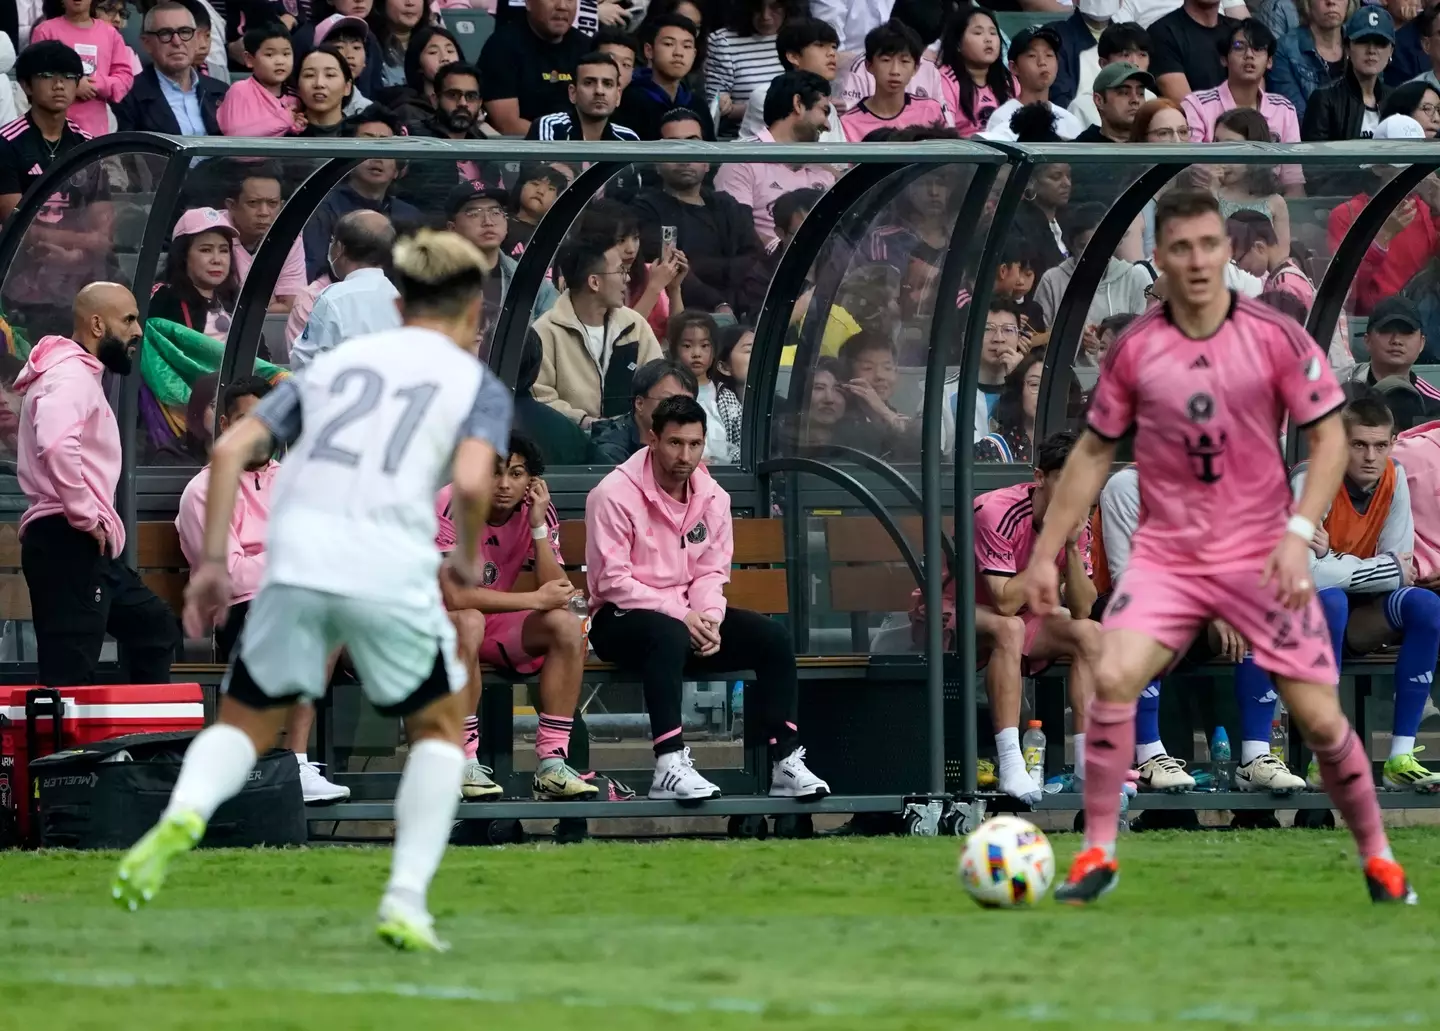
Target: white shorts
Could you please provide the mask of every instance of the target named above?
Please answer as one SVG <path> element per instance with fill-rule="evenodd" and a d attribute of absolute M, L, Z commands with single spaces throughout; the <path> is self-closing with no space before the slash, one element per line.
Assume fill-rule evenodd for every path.
<path fill-rule="evenodd" d="M 291 585 L 267 584 L 252 600 L 240 641 L 239 658 L 227 673 L 221 689 L 241 702 L 259 708 L 301 700 L 317 700 L 325 694 L 327 657 L 342 645 L 359 675 L 366 698 L 383 714 L 404 716 L 464 687 L 465 671 L 457 657 L 454 628 L 437 596 L 435 606 L 417 610 L 368 599 L 358 599 Z"/>

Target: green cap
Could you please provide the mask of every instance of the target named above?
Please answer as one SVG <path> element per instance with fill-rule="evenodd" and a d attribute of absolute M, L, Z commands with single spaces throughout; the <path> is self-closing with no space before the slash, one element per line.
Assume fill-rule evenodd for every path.
<path fill-rule="evenodd" d="M 1101 68 L 1095 78 L 1093 85 L 1094 91 L 1104 91 L 1117 88 L 1123 83 L 1129 81 L 1137 81 L 1152 92 L 1158 92 L 1155 80 L 1149 73 L 1128 62 L 1113 62 Z"/>

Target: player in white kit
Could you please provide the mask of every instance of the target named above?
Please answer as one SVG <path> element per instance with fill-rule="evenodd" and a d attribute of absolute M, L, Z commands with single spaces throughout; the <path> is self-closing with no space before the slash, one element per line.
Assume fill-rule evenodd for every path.
<path fill-rule="evenodd" d="M 206 513 L 205 562 L 192 571 L 184 619 L 190 636 L 200 636 L 223 617 L 230 599 L 225 546 L 238 480 L 247 461 L 289 444 L 278 478 L 269 526 L 267 570 L 224 685 L 218 722 L 194 738 L 162 820 L 122 859 L 111 893 L 133 910 L 160 889 L 169 861 L 199 843 L 216 808 L 242 789 L 258 755 L 273 747 L 290 705 L 324 695 L 326 657 L 337 645 L 346 647 L 371 702 L 383 714 L 405 718 L 410 751 L 395 801 L 395 842 L 391 876 L 379 909 L 379 937 L 398 948 L 440 950 L 425 897 L 448 840 L 462 781 L 463 671 L 436 574 L 477 585 L 476 546 L 487 512 L 497 460 L 508 446 L 513 396 L 476 357 L 483 279 L 480 253 L 456 234 L 424 231 L 394 248 L 394 269 L 404 327 L 350 340 L 283 382 L 215 444 Z M 435 490 L 452 481 L 452 518 L 457 518 L 457 546 L 443 571 L 436 547 Z"/>

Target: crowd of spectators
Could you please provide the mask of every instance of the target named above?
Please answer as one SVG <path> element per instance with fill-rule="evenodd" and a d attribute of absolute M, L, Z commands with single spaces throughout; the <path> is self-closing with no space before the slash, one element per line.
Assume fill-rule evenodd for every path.
<path fill-rule="evenodd" d="M 21 116 L 0 128 L 0 216 L 12 212 L 28 184 L 84 139 L 122 128 L 175 134 L 476 140 L 509 136 L 572 145 L 544 161 L 394 160 L 380 143 L 324 198 L 284 260 L 267 312 L 287 318 L 282 349 L 270 338 L 260 354 L 297 367 L 359 326 L 381 325 L 393 295 L 378 242 L 423 224 L 453 228 L 475 244 L 488 262 L 483 354 L 518 265 L 543 218 L 583 169 L 586 141 L 695 140 L 774 145 L 955 139 L 1118 145 L 1433 138 L 1440 130 L 1440 24 L 1435 7 L 1339 0 L 1145 0 L 1020 1 L 1022 9 L 1047 16 L 1006 32 L 992 10 L 970 2 L 830 4 L 819 0 L 662 0 L 624 5 L 576 0 L 497 0 L 494 31 L 473 63 L 443 19 L 455 0 L 147 1 L 137 13 L 114 3 L 56 0 L 14 35 Z M 708 413 L 706 462 L 738 461 L 749 340 L 778 261 L 817 201 L 846 170 L 828 161 L 725 160 L 626 165 L 581 211 L 552 260 L 525 328 L 522 396 L 547 460 L 610 461 L 641 446 L 647 403 L 683 391 Z M 844 220 L 814 263 L 794 312 L 782 364 L 798 377 L 800 405 L 776 426 L 796 447 L 848 446 L 899 462 L 919 457 L 920 377 L 968 171 L 959 165 L 917 171 L 880 206 Z M 1034 432 L 1034 400 L 1049 334 L 1080 258 L 1114 201 L 1145 165 L 1049 162 L 1035 167 L 1005 240 L 986 315 L 975 426 L 958 430 L 957 355 L 948 359 L 944 447 L 972 446 L 981 460 L 1027 462 Z M 1219 200 L 1235 254 L 1230 285 L 1305 319 L 1327 257 L 1395 167 L 1218 162 L 1193 164 L 1173 184 L 1208 188 Z M 223 342 L 263 237 L 314 163 L 209 159 L 193 167 L 156 275 L 149 315 Z M 4 289 L 4 314 L 32 338 L 63 327 L 73 289 L 116 271 L 113 199 L 145 190 L 144 176 L 118 160 L 72 178 L 28 234 Z M 1431 267 L 1440 250 L 1440 188 L 1426 179 L 1383 226 L 1357 277 L 1346 314 L 1364 319 L 1389 299 L 1410 295 L 1421 330 L 1440 317 L 1440 283 Z M 1085 316 L 1070 389 L 1083 397 L 1106 347 L 1126 321 L 1165 295 L 1152 267 L 1152 201 L 1109 256 Z M 1358 369 L 1344 317 L 1329 354 L 1347 375 Z M 1324 229 L 1292 217 L 1294 203 L 1330 200 Z M 137 54 L 121 32 L 126 15 L 140 19 Z M 955 302 L 968 320 L 969 277 Z"/>

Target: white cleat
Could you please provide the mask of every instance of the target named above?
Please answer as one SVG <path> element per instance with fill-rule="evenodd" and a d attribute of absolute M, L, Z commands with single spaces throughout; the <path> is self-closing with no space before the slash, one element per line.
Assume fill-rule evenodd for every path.
<path fill-rule="evenodd" d="M 1140 791 L 1162 793 L 1177 793 L 1194 790 L 1196 784 L 1195 779 L 1185 771 L 1185 762 L 1163 753 L 1137 765 L 1137 784 Z"/>
<path fill-rule="evenodd" d="M 1249 763 L 1237 766 L 1234 772 L 1234 785 L 1240 792 L 1266 792 L 1276 795 L 1288 795 L 1306 789 L 1306 781 L 1290 771 L 1283 761 L 1273 754 L 1266 751 Z"/>
<path fill-rule="evenodd" d="M 321 773 L 320 764 L 312 762 L 299 763 L 299 774 L 304 804 L 309 805 L 327 804 L 347 800 L 351 794 L 350 788 L 336 784 L 330 781 Z"/>
<path fill-rule="evenodd" d="M 682 750 L 663 754 L 657 758 L 655 770 L 648 797 L 653 800 L 670 800 L 682 802 L 699 802 L 721 797 L 721 790 L 696 771 L 688 746 Z"/>
<path fill-rule="evenodd" d="M 478 759 L 468 759 L 463 769 L 461 792 L 462 798 L 469 800 L 493 800 L 503 796 L 504 789 L 493 781 L 491 777 L 493 770 L 479 763 Z"/>
<path fill-rule="evenodd" d="M 1001 763 L 998 774 L 998 788 L 1003 793 L 1033 807 L 1042 799 L 1044 793 L 1043 786 L 1037 784 L 1029 771 L 1021 763 L 1011 767 Z M 1081 781 L 1076 781 L 1077 789 Z"/>
<path fill-rule="evenodd" d="M 772 767 L 772 781 L 769 793 L 771 797 L 793 798 L 802 801 L 816 801 L 830 794 L 829 785 L 810 770 L 804 762 L 806 752 L 803 747 L 798 747 Z"/>

